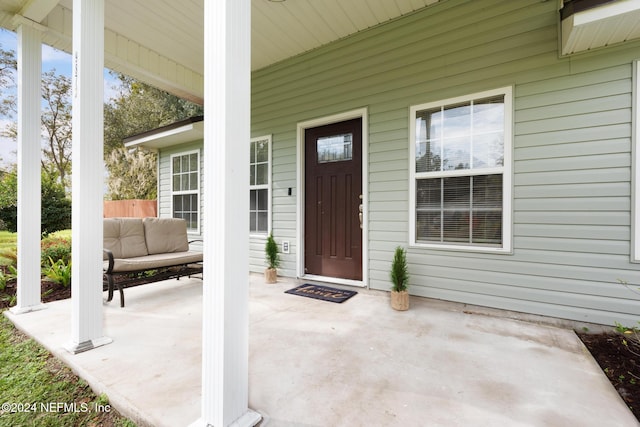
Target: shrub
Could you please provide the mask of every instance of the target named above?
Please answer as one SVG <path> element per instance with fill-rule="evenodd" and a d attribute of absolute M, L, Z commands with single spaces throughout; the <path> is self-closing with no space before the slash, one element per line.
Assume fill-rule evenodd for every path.
<path fill-rule="evenodd" d="M 72 274 L 71 261 L 67 264 L 61 259 L 54 261 L 50 259 L 49 262 L 50 266 L 43 272 L 46 278 L 65 287 L 70 286 L 71 282 L 71 272 Z"/>
<path fill-rule="evenodd" d="M 0 271 L 0 291 L 6 289 L 6 286 L 8 282 L 16 278 L 17 276 L 17 271 L 15 267 L 13 266 L 8 266 L 8 272 L 5 273 L 1 268 Z"/>
<path fill-rule="evenodd" d="M 71 201 L 67 197 L 64 186 L 56 181 L 54 177 L 50 176 L 43 170 L 41 185 L 41 231 L 43 235 L 47 235 L 58 230 L 67 229 L 71 227 Z M 0 218 L 8 231 L 17 232 L 17 172 L 5 173 L 0 180 Z"/>
<path fill-rule="evenodd" d="M 12 266 L 17 266 L 17 252 L 16 248 L 12 248 L 10 249 L 4 249 L 0 250 L 0 263 L 1 265 Z"/>
<path fill-rule="evenodd" d="M 50 266 L 44 270 L 44 274 L 48 279 L 65 287 L 68 287 L 71 283 L 71 272 L 72 274 L 71 262 L 66 263 L 61 259 L 54 261 L 49 257 L 49 262 Z"/>
<path fill-rule="evenodd" d="M 64 186 L 51 178 L 43 174 L 42 183 L 42 217 L 41 232 L 45 236 L 56 231 L 71 228 L 71 200 L 67 198 Z"/>
<path fill-rule="evenodd" d="M 0 219 L 4 226 L 3 230 L 14 232 L 18 231 L 17 230 L 17 208 L 14 206 L 10 206 L 6 207 L 0 207 Z"/>
<path fill-rule="evenodd" d="M 41 264 L 44 268 L 48 268 L 54 263 L 60 260 L 69 265 L 71 258 L 71 240 L 67 238 L 50 236 L 41 241 Z"/>
<path fill-rule="evenodd" d="M 392 285 L 392 290 L 398 292 L 406 291 L 408 287 L 409 274 L 408 273 L 408 267 L 406 257 L 406 252 L 404 248 L 397 246 L 395 251 L 390 274 L 393 286 Z"/>
<path fill-rule="evenodd" d="M 265 256 L 268 267 L 275 269 L 279 267 L 280 263 L 280 257 L 278 251 L 278 247 L 272 234 L 270 234 L 267 239 L 265 246 Z"/>

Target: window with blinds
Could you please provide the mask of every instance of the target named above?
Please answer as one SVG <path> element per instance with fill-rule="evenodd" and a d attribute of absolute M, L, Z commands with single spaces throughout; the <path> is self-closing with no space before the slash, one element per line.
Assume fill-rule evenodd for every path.
<path fill-rule="evenodd" d="M 506 88 L 451 100 L 411 107 L 411 150 L 413 165 L 411 176 L 412 208 L 411 223 L 412 243 L 416 245 L 441 245 L 485 247 L 502 249 L 510 247 L 510 236 L 505 235 L 505 230 L 510 230 L 510 212 L 510 164 L 511 136 L 511 88 Z"/>

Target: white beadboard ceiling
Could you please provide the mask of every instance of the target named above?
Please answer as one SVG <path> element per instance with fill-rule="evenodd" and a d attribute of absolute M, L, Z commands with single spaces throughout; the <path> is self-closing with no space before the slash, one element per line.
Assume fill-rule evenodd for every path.
<path fill-rule="evenodd" d="M 258 69 L 284 59 L 318 47 L 336 40 L 418 10 L 436 2 L 439 0 L 289 0 L 282 2 L 273 2 L 266 0 L 252 0 L 252 68 Z"/>
<path fill-rule="evenodd" d="M 201 103 L 203 94 L 203 14 L 204 0 L 105 0 L 105 64 L 108 68 L 125 73 L 183 97 Z M 256 70 L 432 5 L 440 0 L 288 0 L 282 1 L 252 0 L 252 70 Z M 612 3 L 596 1 L 597 9 L 588 12 L 588 16 L 602 16 L 601 11 L 607 11 L 606 19 L 592 19 L 593 22 L 579 23 L 584 15 L 578 13 L 563 32 L 563 53 L 572 53 L 634 38 L 640 37 L 640 18 L 636 7 L 640 0 L 616 0 Z M 44 43 L 67 52 L 71 52 L 72 10 L 73 0 L 0 0 L 0 26 L 12 30 L 25 23 L 42 29 Z"/>
<path fill-rule="evenodd" d="M 204 0 L 105 0 L 105 64 L 108 68 L 128 74 L 195 101 L 201 102 L 203 82 L 203 36 L 205 24 L 202 20 Z M 284 1 L 252 0 L 252 69 L 256 70 L 355 33 L 429 6 L 439 0 L 288 0 Z M 71 49 L 72 0 L 0 0 L 0 26 L 14 31 L 20 23 L 32 23 L 44 30 L 43 42 L 68 53 Z"/>

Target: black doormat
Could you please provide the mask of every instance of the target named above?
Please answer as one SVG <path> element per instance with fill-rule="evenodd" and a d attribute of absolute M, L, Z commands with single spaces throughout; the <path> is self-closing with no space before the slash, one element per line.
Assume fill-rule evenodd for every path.
<path fill-rule="evenodd" d="M 355 291 L 351 291 L 311 284 L 304 284 L 285 291 L 285 293 L 296 295 L 337 303 L 341 303 L 358 293 Z"/>

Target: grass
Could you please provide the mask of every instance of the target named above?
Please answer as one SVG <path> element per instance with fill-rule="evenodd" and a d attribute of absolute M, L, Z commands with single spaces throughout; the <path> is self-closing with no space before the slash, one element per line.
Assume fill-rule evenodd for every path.
<path fill-rule="evenodd" d="M 9 320 L 5 318 L 0 309 L 0 427 L 19 426 L 40 426 L 57 427 L 80 426 L 135 427 L 134 423 L 122 416 L 110 406 L 106 395 L 96 396 L 86 382 L 75 375 L 69 368 L 34 341 L 15 329 Z M 17 234 L 6 231 L 0 231 L 0 255 L 5 251 L 13 251 L 17 244 Z M 71 230 L 64 230 L 51 234 L 56 237 L 71 237 Z M 0 256 L 0 264 L 4 260 Z"/>
<path fill-rule="evenodd" d="M 17 246 L 17 234 L 9 231 L 0 231 L 0 265 L 6 265 L 12 263 L 9 259 L 2 257 L 3 252 L 7 251 L 15 254 L 15 250 Z M 72 230 L 68 229 L 66 230 L 61 230 L 50 234 L 49 236 L 54 238 L 58 237 L 59 238 L 71 239 Z"/>
<path fill-rule="evenodd" d="M 10 249 L 14 248 L 17 244 L 17 234 L 9 231 L 0 231 L 0 250 L 5 249 Z M 61 230 L 50 234 L 49 237 L 56 237 L 70 239 L 72 233 L 70 229 L 66 230 Z"/>
<path fill-rule="evenodd" d="M 6 255 L 9 254 L 15 255 L 15 250 L 17 243 L 17 234 L 7 231 L 0 231 L 0 265 L 12 265 L 11 255 Z M 5 253 L 6 257 L 2 255 Z"/>
<path fill-rule="evenodd" d="M 65 229 L 67 230 L 62 230 L 49 234 L 49 237 L 56 238 L 63 238 L 68 239 L 70 240 L 72 236 L 72 232 L 71 229 Z"/>
<path fill-rule="evenodd" d="M 0 250 L 14 248 L 16 245 L 17 235 L 18 234 L 7 231 L 0 231 Z"/>
<path fill-rule="evenodd" d="M 123 417 L 109 405 L 107 395 L 96 396 L 86 382 L 79 378 L 67 367 L 38 344 L 15 329 L 11 323 L 0 313 L 0 406 L 0 427 L 19 426 L 48 426 L 52 427 L 83 426 L 97 426 L 134 427 L 134 423 Z"/>

